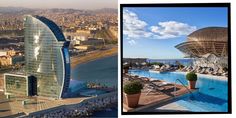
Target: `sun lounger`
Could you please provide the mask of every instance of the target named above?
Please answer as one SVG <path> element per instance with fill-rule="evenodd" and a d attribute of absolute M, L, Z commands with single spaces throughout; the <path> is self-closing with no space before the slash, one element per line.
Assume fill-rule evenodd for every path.
<path fill-rule="evenodd" d="M 185 68 L 179 69 L 182 71 L 186 71 L 187 66 L 183 67 Z"/>
<path fill-rule="evenodd" d="M 188 66 L 185 68 L 185 72 L 189 70 L 190 66 Z"/>
<path fill-rule="evenodd" d="M 167 85 L 171 85 L 171 83 L 169 82 L 162 82 L 158 84 L 157 85 L 157 86 L 162 87 Z"/>
<path fill-rule="evenodd" d="M 146 95 L 147 95 L 152 92 L 155 91 L 156 92 L 160 92 L 164 90 L 165 90 L 165 86 L 169 85 L 173 85 L 171 83 L 167 82 L 162 82 L 158 84 L 156 84 L 151 81 L 147 84 L 148 86 L 149 87 L 147 92 Z"/>
<path fill-rule="evenodd" d="M 223 73 L 224 73 L 222 68 L 217 68 L 217 70 L 213 70 L 215 71 L 211 74 L 219 76 L 223 75 Z"/>
<path fill-rule="evenodd" d="M 219 68 L 215 69 L 214 68 L 212 75 L 217 75 Z"/>
<path fill-rule="evenodd" d="M 146 84 L 146 87 L 144 88 L 147 88 L 147 92 L 146 95 L 150 94 L 149 93 L 153 92 L 153 91 L 161 93 L 160 92 L 164 89 L 162 89 L 155 85 L 151 84 Z"/>
<path fill-rule="evenodd" d="M 191 66 L 190 65 L 188 69 L 187 67 L 187 71 L 189 72 L 193 70 L 193 67 Z"/>
<path fill-rule="evenodd" d="M 222 76 L 226 76 L 227 77 L 228 76 L 228 72 L 224 72 L 222 75 Z"/>
<path fill-rule="evenodd" d="M 199 73 L 201 72 L 202 68 L 203 67 L 199 66 L 196 72 Z"/>
<path fill-rule="evenodd" d="M 200 74 L 204 74 L 206 69 L 204 67 L 200 72 Z"/>
<path fill-rule="evenodd" d="M 210 69 L 211 68 L 207 67 L 204 74 L 210 74 Z"/>
<path fill-rule="evenodd" d="M 224 72 L 223 73 L 223 68 L 221 67 L 218 71 L 218 76 L 221 76 Z"/>
<path fill-rule="evenodd" d="M 189 72 L 195 72 L 196 68 L 194 68 Z"/>

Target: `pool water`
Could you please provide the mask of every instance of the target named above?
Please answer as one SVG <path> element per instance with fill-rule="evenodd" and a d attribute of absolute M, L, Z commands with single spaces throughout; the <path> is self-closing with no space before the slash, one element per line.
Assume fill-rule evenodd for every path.
<path fill-rule="evenodd" d="M 182 97 L 176 99 L 174 102 L 179 105 L 187 109 L 192 112 L 227 112 L 228 107 L 227 100 L 221 99 L 216 97 L 210 96 L 206 94 L 203 94 L 199 92 L 195 92 L 193 96 L 187 95 L 182 96 Z"/>
<path fill-rule="evenodd" d="M 198 75 L 198 79 L 196 85 L 198 89 L 193 95 L 191 98 L 189 94 L 180 97 L 175 100 L 174 102 L 190 111 L 197 112 L 227 112 L 228 110 L 228 81 L 225 79 L 217 79 L 217 77 L 206 76 Z M 186 73 L 178 72 L 170 72 L 160 73 L 147 71 L 141 70 L 130 70 L 129 73 L 136 75 L 142 76 L 165 81 L 175 83 L 176 79 L 180 79 L 187 87 L 188 83 L 186 79 L 185 80 Z M 179 83 L 177 82 L 177 84 L 181 84 Z"/>

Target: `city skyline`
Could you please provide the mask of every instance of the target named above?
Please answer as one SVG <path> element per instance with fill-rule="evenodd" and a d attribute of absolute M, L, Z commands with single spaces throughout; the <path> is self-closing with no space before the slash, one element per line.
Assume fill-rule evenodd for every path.
<path fill-rule="evenodd" d="M 78 9 L 93 10 L 105 8 L 113 8 L 117 9 L 118 5 L 118 1 L 114 0 L 98 0 L 100 1 L 88 0 L 85 1 L 81 0 L 66 0 L 68 1 L 62 0 L 50 0 L 46 1 L 34 0 L 34 4 L 32 4 L 32 0 L 14 0 L 6 1 L 0 0 L 1 4 L 0 7 L 18 7 L 31 8 L 48 9 L 54 8 L 71 9 Z M 81 4 L 82 3 L 84 4 Z"/>
<path fill-rule="evenodd" d="M 188 35 L 193 32 L 201 28 L 217 26 L 218 27 L 227 27 L 227 8 L 196 8 L 168 8 L 163 7 L 159 8 L 124 8 L 123 11 L 123 58 L 140 58 L 163 59 L 181 59 L 185 56 L 179 51 L 175 48 L 176 45 L 186 41 Z"/>

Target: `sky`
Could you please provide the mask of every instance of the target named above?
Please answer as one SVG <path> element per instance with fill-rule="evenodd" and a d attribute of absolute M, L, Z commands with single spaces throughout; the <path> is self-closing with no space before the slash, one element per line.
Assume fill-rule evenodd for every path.
<path fill-rule="evenodd" d="M 0 0 L 0 7 L 6 7 L 10 6 L 11 7 L 18 7 L 35 8 L 66 8 L 83 9 L 93 9 L 110 8 L 117 8 L 118 4 L 118 1 L 116 0 Z"/>
<path fill-rule="evenodd" d="M 193 7 L 195 8 L 188 7 L 182 8 L 178 7 L 174 8 L 163 7 L 159 8 L 155 7 L 150 8 L 140 7 L 142 8 L 137 7 L 131 8 L 133 7 L 124 7 L 123 12 L 123 58 L 139 58 L 162 59 L 180 59 L 184 58 L 184 54 L 174 47 L 175 46 L 186 41 L 187 35 L 197 30 L 202 28 L 216 26 L 223 27 L 227 27 L 228 22 L 227 15 L 227 8 L 223 7 L 219 8 L 215 7 L 206 8 L 208 7 Z"/>

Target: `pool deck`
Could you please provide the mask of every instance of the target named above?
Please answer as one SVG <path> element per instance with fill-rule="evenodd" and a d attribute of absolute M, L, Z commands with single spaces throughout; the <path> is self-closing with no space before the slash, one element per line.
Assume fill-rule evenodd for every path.
<path fill-rule="evenodd" d="M 163 103 L 173 99 L 174 98 L 175 98 L 174 94 L 177 96 L 175 97 L 181 96 L 189 93 L 187 89 L 183 86 L 178 84 L 176 84 L 176 92 L 174 92 L 174 84 L 170 84 L 172 85 L 165 86 L 165 90 L 163 91 L 152 92 L 147 95 L 146 96 L 147 91 L 143 90 L 141 93 L 141 94 L 138 107 L 134 108 L 132 108 L 128 107 L 126 101 L 124 93 L 123 96 L 123 112 L 133 112 L 144 111 L 144 110 L 154 106 L 159 105 Z M 196 90 L 195 88 L 195 90 L 191 90 L 192 92 Z M 183 110 L 181 109 L 180 109 L 178 110 Z"/>
<path fill-rule="evenodd" d="M 46 109 L 63 105 L 66 105 L 79 103 L 84 100 L 89 98 L 91 97 L 86 97 L 70 98 L 55 100 L 47 99 L 40 97 L 31 97 L 13 98 L 10 100 L 6 99 L 6 96 L 2 93 L 4 92 L 0 92 L 0 117 L 7 117 L 5 116 L 13 115 L 17 116 L 18 113 L 23 113 L 28 114 L 33 112 L 42 110 Z M 28 104 L 24 105 L 22 105 L 22 100 L 24 100 L 27 99 L 30 101 Z"/>

